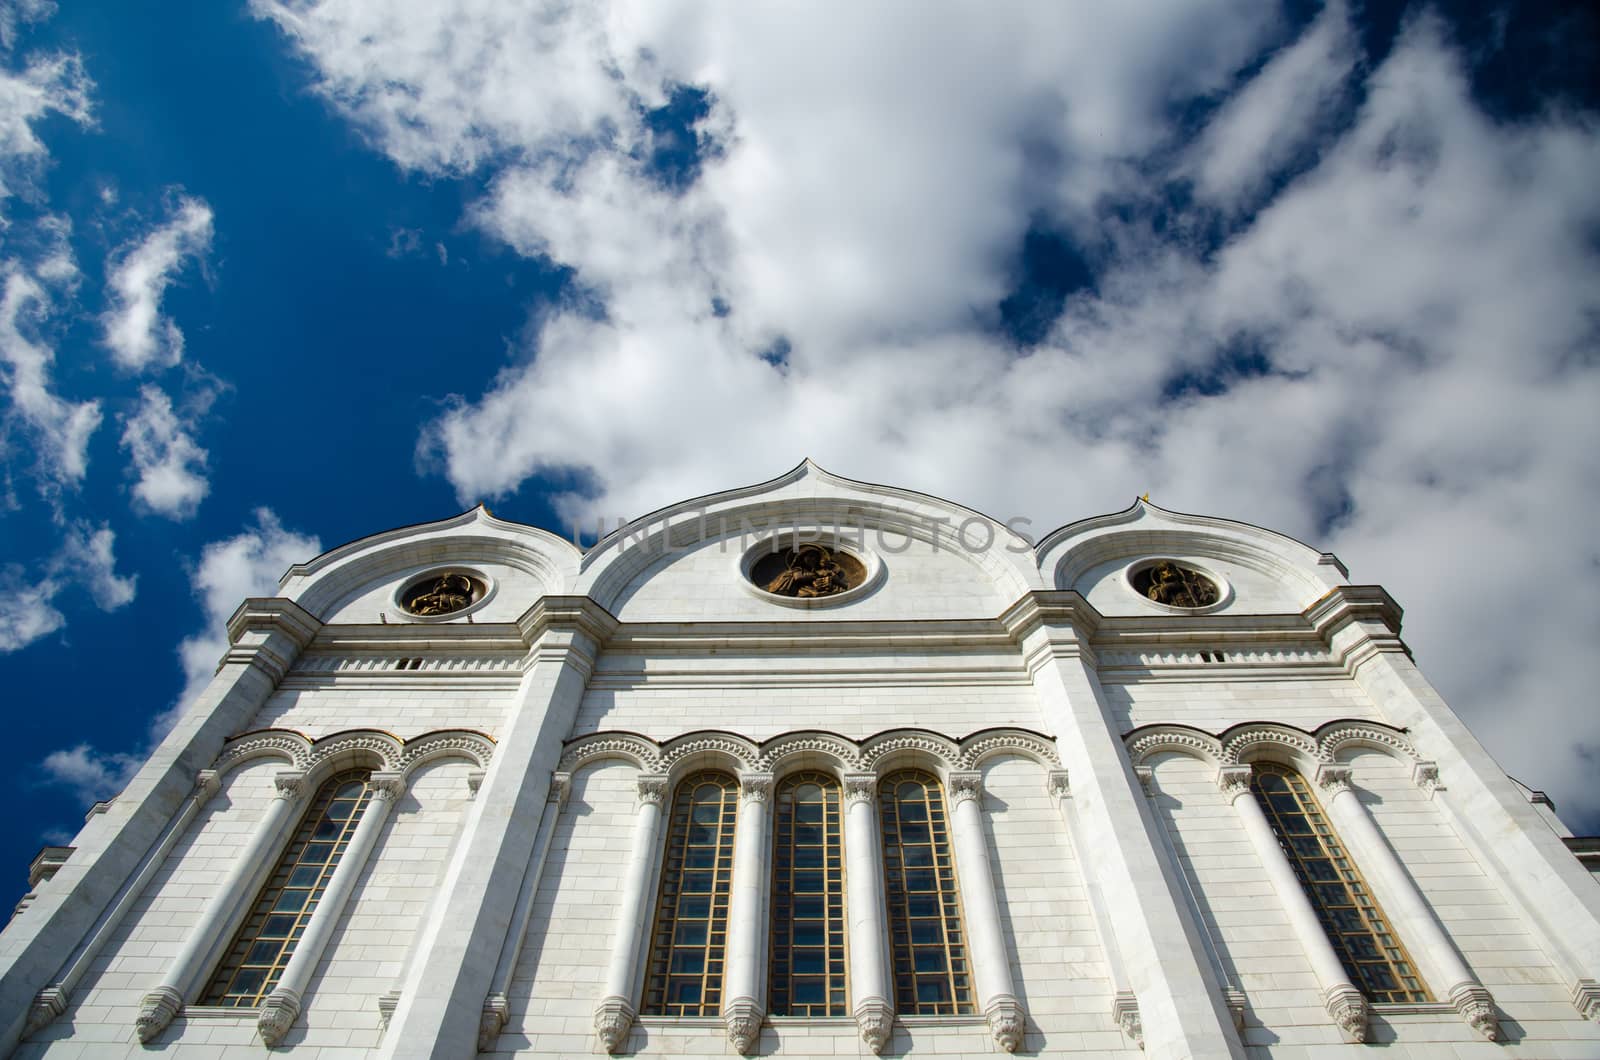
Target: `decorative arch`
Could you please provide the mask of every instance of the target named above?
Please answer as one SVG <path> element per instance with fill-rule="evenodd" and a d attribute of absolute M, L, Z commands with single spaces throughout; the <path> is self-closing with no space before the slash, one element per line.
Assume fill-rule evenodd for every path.
<path fill-rule="evenodd" d="M 662 745 L 659 769 L 669 775 L 669 782 L 674 786 L 688 773 L 701 770 L 723 770 L 737 774 L 757 770 L 760 755 L 758 746 L 745 738 L 732 733 L 714 730 L 694 733 L 675 738 Z"/>
<path fill-rule="evenodd" d="M 443 758 L 458 757 L 472 761 L 479 769 L 486 768 L 495 750 L 493 738 L 479 731 L 463 729 L 438 730 L 403 741 L 392 733 L 374 729 L 345 730 L 314 740 L 295 730 L 273 728 L 243 734 L 227 742 L 214 767 L 221 776 L 247 762 L 266 757 L 281 759 L 289 768 L 307 773 L 309 782 L 318 784 L 324 775 L 354 765 L 407 776 L 422 764 Z"/>
<path fill-rule="evenodd" d="M 929 769 L 943 780 L 951 770 L 959 768 L 960 747 L 958 743 L 932 731 L 916 729 L 888 730 L 868 738 L 861 745 L 861 763 L 866 771 L 878 773 L 903 767 Z"/>
<path fill-rule="evenodd" d="M 1319 760 L 1330 763 L 1337 761 L 1339 754 L 1353 748 L 1363 748 L 1379 751 L 1408 764 L 1414 765 L 1422 760 L 1403 731 L 1377 722 L 1346 720 L 1336 720 L 1320 726 L 1316 731 Z"/>
<path fill-rule="evenodd" d="M 1045 769 L 1059 768 L 1060 762 L 1050 738 L 1029 730 L 1014 728 L 996 728 L 971 734 L 960 742 L 954 768 L 965 770 L 977 769 L 988 758 L 1002 754 L 1014 754 L 1030 759 Z"/>
<path fill-rule="evenodd" d="M 859 749 L 853 741 L 834 733 L 823 731 L 803 731 L 781 735 L 763 743 L 758 765 L 763 771 L 772 772 L 780 781 L 783 776 L 797 770 L 814 769 L 840 776 L 846 773 L 859 771 L 861 767 Z"/>
<path fill-rule="evenodd" d="M 1272 758 L 1315 771 L 1316 766 L 1335 762 L 1339 754 L 1356 747 L 1377 750 L 1414 766 L 1423 762 L 1403 731 L 1378 721 L 1338 719 L 1320 725 L 1313 733 L 1282 723 L 1250 722 L 1233 726 L 1215 736 L 1195 727 L 1179 724 L 1142 725 L 1123 736 L 1131 763 L 1138 768 L 1154 755 L 1165 752 L 1183 753 L 1217 766 L 1238 765 L 1259 758 Z"/>
<path fill-rule="evenodd" d="M 636 766 L 643 772 L 654 773 L 661 771 L 661 755 L 659 746 L 648 738 L 632 732 L 603 732 L 580 737 L 568 744 L 561 757 L 557 768 L 559 772 L 574 773 L 587 764 L 606 759 L 620 759 Z"/>

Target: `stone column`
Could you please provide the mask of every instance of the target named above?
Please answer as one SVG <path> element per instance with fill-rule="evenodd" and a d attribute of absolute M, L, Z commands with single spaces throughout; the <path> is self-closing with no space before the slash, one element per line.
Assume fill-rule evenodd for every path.
<path fill-rule="evenodd" d="M 848 774 L 844 776 L 846 885 L 852 1011 L 863 1039 L 874 1053 L 880 1053 L 890 1038 L 894 1015 L 886 949 L 884 882 L 876 800 L 878 778 L 872 774 Z"/>
<path fill-rule="evenodd" d="M 1575 1007 L 1587 1018 L 1600 1019 L 1600 888 L 1499 765 L 1417 669 L 1400 635 L 1401 610 L 1382 588 L 1376 586 L 1338 586 L 1306 610 L 1306 615 L 1336 657 L 1392 725 L 1404 728 L 1416 751 L 1436 763 L 1435 772 L 1449 781 L 1449 799 L 1435 800 L 1487 874 L 1502 888 L 1567 983 Z"/>
<path fill-rule="evenodd" d="M 1324 765 L 1318 768 L 1315 779 L 1324 792 L 1324 803 L 1363 871 L 1381 895 L 1382 902 L 1401 938 L 1408 941 L 1411 952 L 1425 962 L 1428 977 L 1445 988 L 1441 993 L 1476 1031 L 1491 1042 L 1501 1038 L 1492 996 L 1467 967 L 1429 909 L 1422 895 L 1379 831 L 1370 814 L 1350 784 L 1351 768 L 1345 765 Z"/>
<path fill-rule="evenodd" d="M 509 1001 L 507 994 L 524 942 L 560 808 L 564 806 L 571 789 L 571 776 L 563 771 L 553 774 L 547 798 L 549 808 L 541 821 L 532 861 L 522 882 L 512 920 L 510 933 L 502 949 L 490 991 L 485 1001 L 479 1031 L 478 1048 L 481 1053 L 492 1049 L 509 1016 Z"/>
<path fill-rule="evenodd" d="M 1132 996 L 1119 1002 L 1114 1015 L 1126 1027 L 1133 1018 L 1134 1004 L 1147 1049 L 1154 1056 L 1207 1060 L 1244 1060 L 1245 1052 L 1194 924 L 1184 915 L 1180 884 L 1160 845 L 1157 821 L 1134 774 L 1120 735 L 1122 722 L 1110 708 L 1094 670 L 1092 638 L 1099 616 L 1078 593 L 1068 590 L 1040 590 L 1027 594 L 1001 616 L 1030 674 L 1046 728 L 1055 733 L 1059 758 L 1072 777 L 1072 798 L 1080 848 L 1093 851 L 1085 872 L 1104 898 Z"/>
<path fill-rule="evenodd" d="M 669 794 L 667 777 L 655 774 L 640 775 L 638 783 L 638 799 L 633 839 L 606 978 L 605 993 L 595 1010 L 594 1023 L 597 1034 L 607 1052 L 614 1052 L 626 1039 L 637 1013 L 634 998 L 637 982 L 638 956 L 650 911 L 650 883 L 654 875 L 663 806 Z"/>
<path fill-rule="evenodd" d="M 553 810 L 546 797 L 565 740 L 570 734 L 597 656 L 617 624 L 615 618 L 588 597 L 544 596 L 516 621 L 529 652 L 519 692 L 505 702 L 505 719 L 478 795 L 471 804 L 439 889 L 437 913 L 421 927 L 391 1023 L 375 1054 L 375 1060 L 456 1060 L 475 1055 L 484 1007 L 543 818 Z"/>
<path fill-rule="evenodd" d="M 136 1020 L 136 1029 L 141 1042 L 148 1043 L 170 1023 L 207 969 L 205 964 L 211 951 L 233 933 L 241 906 L 249 901 L 259 880 L 283 844 L 287 832 L 296 823 L 305 795 L 304 773 L 297 771 L 282 771 L 275 778 L 277 793 L 252 834 L 248 845 L 238 856 L 210 901 L 203 906 L 199 922 L 189 931 L 179 952 L 159 984 L 143 998 Z"/>
<path fill-rule="evenodd" d="M 201 770 L 192 794 L 180 813 L 117 896 L 114 902 L 99 919 L 88 937 L 76 948 L 54 983 L 40 992 L 35 998 L 23 1037 L 32 1035 L 63 1013 L 77 984 L 104 944 L 116 931 L 127 912 L 139 898 L 152 878 L 165 862 L 172 849 L 221 786 L 219 774 L 213 770 Z"/>
<path fill-rule="evenodd" d="M 263 1000 L 258 1017 L 258 1031 L 267 1047 L 277 1046 L 299 1014 L 305 991 L 361 873 L 375 845 L 377 837 L 393 806 L 404 792 L 405 780 L 399 773 L 373 772 L 369 781 L 373 792 L 323 893 L 273 991 Z"/>
<path fill-rule="evenodd" d="M 1025 1027 L 1025 1014 L 1015 995 L 1011 979 L 1009 956 L 1003 933 L 980 804 L 983 777 L 976 771 L 957 771 L 948 776 L 948 793 L 952 805 L 951 829 L 978 1001 L 995 1039 L 1006 1052 L 1013 1052 L 1022 1043 Z"/>
<path fill-rule="evenodd" d="M 105 813 L 95 815 L 77 835 L 74 852 L 21 918 L 9 925 L 0 955 L 0 1056 L 14 1051 L 39 994 L 61 970 L 63 958 L 83 941 L 139 869 L 191 794 L 198 772 L 212 767 L 228 738 L 251 728 L 253 719 L 306 645 L 316 637 L 322 623 L 292 601 L 281 598 L 253 598 L 245 601 L 228 621 L 229 646 L 213 679 L 196 697 Z"/>
<path fill-rule="evenodd" d="M 1222 766 L 1217 782 L 1239 817 L 1242 826 L 1264 868 L 1317 979 L 1323 995 L 1324 1006 L 1348 1042 L 1366 1042 L 1368 1034 L 1368 1006 L 1365 998 L 1350 980 L 1265 815 L 1251 791 L 1252 768 L 1248 765 Z"/>
<path fill-rule="evenodd" d="M 770 855 L 767 842 L 769 805 L 775 778 L 769 773 L 741 773 L 741 803 L 735 824 L 734 857 L 730 899 L 727 962 L 725 966 L 722 1014 L 730 1041 L 737 1052 L 747 1054 L 755 1047 L 765 1010 L 761 983 L 766 961 L 768 929 L 767 904 L 770 888 L 768 868 Z"/>

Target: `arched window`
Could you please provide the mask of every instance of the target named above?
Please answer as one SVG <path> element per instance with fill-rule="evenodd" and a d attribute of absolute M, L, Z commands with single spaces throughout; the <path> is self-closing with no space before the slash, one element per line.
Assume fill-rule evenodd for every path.
<path fill-rule="evenodd" d="M 1252 769 L 1252 792 L 1260 804 L 1352 983 L 1372 1002 L 1425 1002 L 1431 999 L 1408 954 L 1298 771 L 1275 763 L 1255 763 Z"/>
<path fill-rule="evenodd" d="M 897 1011 L 903 1015 L 972 1014 L 975 1008 L 944 802 L 938 780 L 927 772 L 904 769 L 884 777 L 879 786 L 880 816 L 885 860 L 886 892 Z"/>
<path fill-rule="evenodd" d="M 776 1016 L 847 1016 L 846 920 L 839 783 L 825 774 L 811 772 L 787 777 L 777 788 L 772 897 L 771 906 L 769 1012 Z"/>
<path fill-rule="evenodd" d="M 372 794 L 369 769 L 345 771 L 329 779 L 317 790 L 297 830 L 259 894 L 203 995 L 202 1005 L 256 1007 L 272 992 L 319 903 Z"/>
<path fill-rule="evenodd" d="M 740 786 L 734 777 L 720 772 L 701 772 L 683 779 L 674 792 L 665 859 L 651 940 L 651 959 L 643 1009 L 646 1015 L 712 1016 L 719 1015 L 727 935 L 727 919 L 732 871 L 734 831 Z"/>

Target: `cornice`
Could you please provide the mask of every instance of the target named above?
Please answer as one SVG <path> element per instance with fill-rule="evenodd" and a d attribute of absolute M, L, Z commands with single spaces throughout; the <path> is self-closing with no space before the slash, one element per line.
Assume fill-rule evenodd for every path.
<path fill-rule="evenodd" d="M 322 622 L 295 602 L 284 597 L 252 597 L 244 600 L 226 623 L 230 644 L 237 644 L 247 633 L 254 632 L 266 634 L 281 633 L 292 640 L 297 650 L 302 650 L 312 642 L 322 628 Z"/>
<path fill-rule="evenodd" d="M 1378 621 L 1392 634 L 1399 636 L 1404 609 L 1379 585 L 1352 585 L 1335 587 L 1307 608 L 1302 615 L 1325 641 L 1350 621 Z"/>
<path fill-rule="evenodd" d="M 1012 640 L 1018 643 L 1040 625 L 1071 626 L 1087 639 L 1094 637 L 1105 618 L 1076 590 L 1051 590 L 1034 590 L 1026 593 L 1000 614 L 999 620 Z"/>
<path fill-rule="evenodd" d="M 524 646 L 531 648 L 548 632 L 555 630 L 581 634 L 589 637 L 599 646 L 606 646 L 620 626 L 619 620 L 589 596 L 547 595 L 537 600 L 515 623 Z"/>

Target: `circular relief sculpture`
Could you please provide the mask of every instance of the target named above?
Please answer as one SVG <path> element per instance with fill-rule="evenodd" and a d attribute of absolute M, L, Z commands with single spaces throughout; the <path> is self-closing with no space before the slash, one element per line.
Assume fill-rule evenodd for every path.
<path fill-rule="evenodd" d="M 1152 601 L 1170 607 L 1194 609 L 1208 607 L 1218 602 L 1222 595 L 1219 585 L 1205 574 L 1169 559 L 1160 559 L 1134 572 L 1130 578 L 1133 588 Z"/>
<path fill-rule="evenodd" d="M 462 571 L 445 571 L 432 573 L 416 580 L 399 593 L 399 604 L 407 613 L 420 617 L 442 617 L 466 610 L 484 598 L 488 587 L 479 579 Z"/>
<path fill-rule="evenodd" d="M 749 570 L 749 578 L 753 584 L 771 594 L 800 599 L 822 598 L 839 594 L 861 586 L 867 579 L 867 570 L 862 562 L 848 553 L 813 542 L 805 542 L 773 552 L 757 561 Z"/>

